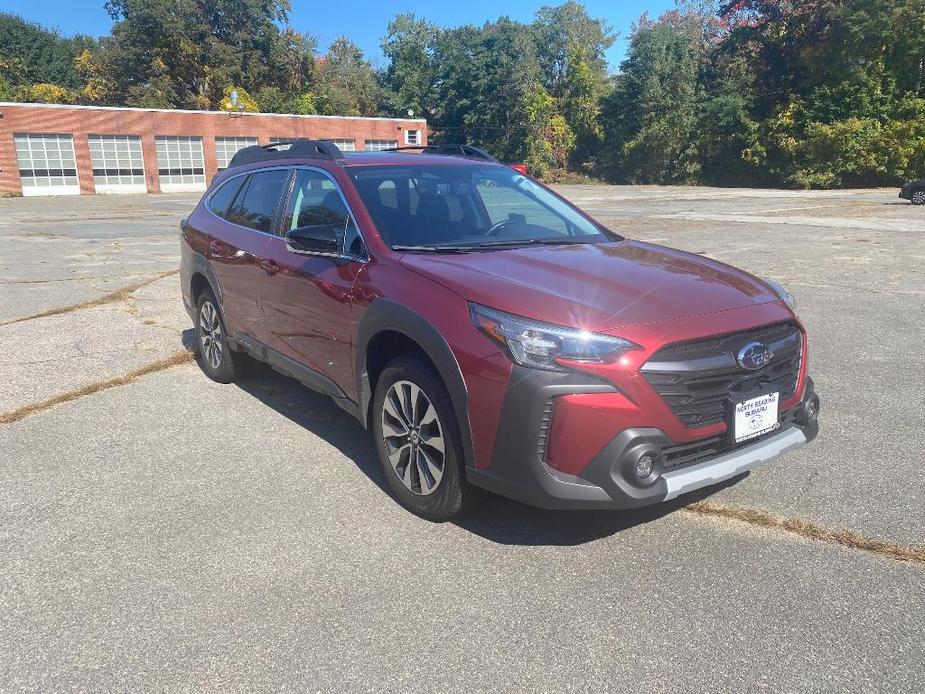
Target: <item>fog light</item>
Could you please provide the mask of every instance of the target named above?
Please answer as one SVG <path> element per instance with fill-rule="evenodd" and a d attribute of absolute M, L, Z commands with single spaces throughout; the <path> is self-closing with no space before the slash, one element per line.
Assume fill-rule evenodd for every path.
<path fill-rule="evenodd" d="M 638 458 L 635 464 L 635 474 L 640 480 L 644 480 L 651 476 L 655 466 L 656 458 L 652 454 L 646 453 Z"/>

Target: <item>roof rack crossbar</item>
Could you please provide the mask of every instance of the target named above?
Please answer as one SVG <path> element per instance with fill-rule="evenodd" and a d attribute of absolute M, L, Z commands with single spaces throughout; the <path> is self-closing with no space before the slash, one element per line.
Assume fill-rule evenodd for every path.
<path fill-rule="evenodd" d="M 342 162 L 344 161 L 343 153 L 333 142 L 325 140 L 299 139 L 293 139 L 285 141 L 275 142 L 268 145 L 257 145 L 245 147 L 237 151 L 230 161 L 228 168 L 261 161 L 270 161 L 277 159 L 300 157 L 307 157 Z"/>
<path fill-rule="evenodd" d="M 380 150 L 383 151 L 402 151 L 411 150 L 420 151 L 423 153 L 436 154 L 448 156 L 459 156 L 469 158 L 479 159 L 495 163 L 500 163 L 498 159 L 482 149 L 470 145 L 462 144 L 443 144 L 439 145 L 417 145 L 401 146 Z"/>

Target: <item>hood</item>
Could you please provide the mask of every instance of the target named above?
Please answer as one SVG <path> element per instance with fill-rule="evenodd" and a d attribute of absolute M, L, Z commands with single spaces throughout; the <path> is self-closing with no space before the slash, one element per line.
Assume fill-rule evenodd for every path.
<path fill-rule="evenodd" d="M 621 326 L 653 323 L 778 301 L 778 296 L 762 282 L 745 272 L 703 257 L 647 243 L 623 241 L 614 243 L 527 247 L 452 255 L 430 254 L 405 254 L 400 261 L 403 265 L 445 286 L 468 300 L 511 313 L 547 322 L 599 331 L 609 331 Z"/>

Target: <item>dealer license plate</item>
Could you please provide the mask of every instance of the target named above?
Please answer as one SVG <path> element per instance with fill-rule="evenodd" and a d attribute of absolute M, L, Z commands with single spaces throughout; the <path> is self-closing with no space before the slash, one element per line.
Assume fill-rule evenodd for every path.
<path fill-rule="evenodd" d="M 734 442 L 738 443 L 755 438 L 779 428 L 779 392 L 772 392 L 747 400 L 733 403 L 733 416 L 732 429 Z"/>

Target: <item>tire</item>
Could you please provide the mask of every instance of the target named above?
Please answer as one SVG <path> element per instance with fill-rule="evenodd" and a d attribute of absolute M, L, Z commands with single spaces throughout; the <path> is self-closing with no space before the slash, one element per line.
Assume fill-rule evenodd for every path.
<path fill-rule="evenodd" d="M 912 192 L 911 199 L 912 205 L 925 205 L 925 188 L 918 188 Z"/>
<path fill-rule="evenodd" d="M 203 371 L 210 379 L 223 384 L 232 383 L 243 375 L 245 355 L 234 352 L 229 346 L 228 337 L 220 307 L 211 289 L 206 289 L 198 296 L 196 329 L 199 352 L 199 362 Z"/>
<path fill-rule="evenodd" d="M 378 380 L 371 413 L 372 429 L 383 473 L 394 496 L 403 506 L 420 517 L 437 522 L 449 520 L 472 507 L 481 497 L 481 491 L 466 482 L 460 435 L 448 393 L 441 379 L 427 361 L 412 355 L 403 355 L 390 362 L 383 371 Z"/>

